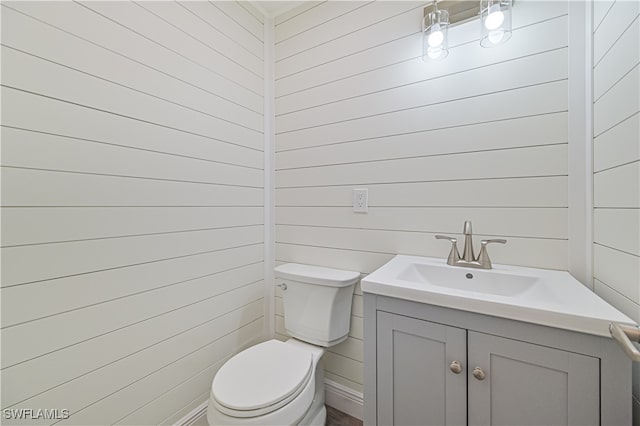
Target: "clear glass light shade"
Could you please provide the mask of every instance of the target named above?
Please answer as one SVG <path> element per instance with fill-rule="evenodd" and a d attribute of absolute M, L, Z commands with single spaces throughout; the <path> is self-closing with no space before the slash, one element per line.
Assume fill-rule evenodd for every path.
<path fill-rule="evenodd" d="M 512 29 L 511 17 L 512 13 L 512 0 L 480 0 L 481 12 L 481 39 L 480 44 L 484 47 L 493 47 L 504 43 L 511 37 Z"/>
<path fill-rule="evenodd" d="M 423 52 L 422 59 L 425 61 L 440 60 L 445 58 L 448 54 L 448 38 L 449 16 L 447 10 L 435 10 L 425 16 L 423 22 Z"/>

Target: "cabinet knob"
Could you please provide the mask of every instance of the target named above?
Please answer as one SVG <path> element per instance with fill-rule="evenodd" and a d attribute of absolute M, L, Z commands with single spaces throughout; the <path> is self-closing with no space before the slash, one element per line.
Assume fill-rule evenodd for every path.
<path fill-rule="evenodd" d="M 486 374 L 485 373 L 481 367 L 475 367 L 472 373 L 473 375 L 476 379 L 481 381 L 485 379 L 486 378 Z"/>
<path fill-rule="evenodd" d="M 449 366 L 450 370 L 454 373 L 457 374 L 461 373 L 463 368 L 462 367 L 458 361 L 452 361 Z"/>

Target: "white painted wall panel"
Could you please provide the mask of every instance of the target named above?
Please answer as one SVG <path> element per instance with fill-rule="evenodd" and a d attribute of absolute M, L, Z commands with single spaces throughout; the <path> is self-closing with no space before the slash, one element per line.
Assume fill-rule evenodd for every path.
<path fill-rule="evenodd" d="M 640 139 L 636 138 L 640 127 L 640 115 L 638 113 L 606 132 L 594 138 L 593 152 L 594 158 L 594 171 L 597 172 L 631 162 L 640 160 Z"/>
<path fill-rule="evenodd" d="M 217 138 L 162 126 L 103 112 L 89 108 L 13 89 L 3 88 L 1 93 L 4 100 L 9 104 L 11 108 L 3 108 L 4 125 L 26 131 L 46 133 L 93 142 L 184 156 L 198 159 L 222 162 L 258 168 L 262 167 L 262 148 L 253 148 Z M 37 122 L 29 118 L 34 116 L 39 116 Z"/>
<path fill-rule="evenodd" d="M 612 7 L 616 0 L 598 0 L 593 2 L 593 26 L 594 30 L 598 28 L 601 23 Z"/>
<path fill-rule="evenodd" d="M 620 38 L 612 47 L 594 69 L 593 76 L 594 90 L 593 97 L 597 100 L 631 69 L 640 62 L 640 51 L 635 48 L 637 41 L 640 37 L 640 19 L 636 18 L 630 26 L 620 37 Z"/>
<path fill-rule="evenodd" d="M 276 154 L 276 159 L 278 170 L 322 165 L 351 163 L 381 160 L 409 158 L 419 156 L 436 156 L 446 154 L 470 153 L 479 151 L 562 143 L 567 143 L 566 125 L 567 121 L 566 113 L 562 112 L 504 120 L 419 132 L 395 135 L 374 140 L 356 141 L 281 151 Z M 514 132 L 523 132 L 516 138 L 512 137 Z"/>
<path fill-rule="evenodd" d="M 257 19 L 236 1 L 221 1 L 219 2 L 212 2 L 213 5 L 235 22 L 247 31 L 252 34 L 255 39 L 262 41 L 264 34 L 264 30 L 263 21 Z"/>
<path fill-rule="evenodd" d="M 594 210 L 594 240 L 605 246 L 612 247 L 616 247 L 617 249 L 640 257 L 640 225 L 640 209 L 615 209 L 599 208 Z"/>
<path fill-rule="evenodd" d="M 464 99 L 489 93 L 500 92 L 567 78 L 566 51 L 560 49 L 511 61 L 412 84 L 319 106 L 279 115 L 276 119 L 277 132 L 285 132 L 298 129 L 333 123 L 375 115 Z M 540 70 L 533 76 L 525 71 L 534 68 Z M 504 73 L 504 77 L 499 79 L 493 78 L 498 73 Z"/>
<path fill-rule="evenodd" d="M 331 41 L 301 52 L 294 56 L 278 61 L 275 72 L 276 79 L 310 69 L 316 66 L 343 58 L 410 34 L 416 36 L 421 30 L 422 8 L 429 2 L 415 2 L 414 10 L 405 12 L 413 15 L 414 19 L 410 22 L 406 20 L 404 25 L 397 21 L 392 25 L 385 25 L 387 21 L 395 20 L 390 16 L 385 20 L 353 32 L 333 32 L 334 37 Z M 529 4 L 521 3 L 516 6 L 521 12 L 513 14 L 513 28 L 524 27 L 567 14 L 567 2 L 530 2 Z M 469 43 L 476 43 L 478 39 L 478 21 L 460 25 L 456 31 L 449 32 L 450 42 L 450 47 L 454 47 Z M 315 9 L 310 10 L 293 19 L 308 20 Z M 418 63 L 422 63 L 420 51 L 411 53 L 407 59 L 418 59 Z M 384 58 L 379 58 L 379 65 L 387 64 Z M 358 20 L 358 15 L 354 13 L 352 18 Z M 344 72 L 349 74 L 349 69 L 345 67 Z M 414 64 L 413 69 L 419 69 Z M 282 94 L 276 91 L 276 96 Z M 545 3 L 550 6 L 544 8 Z M 564 31 L 560 30 L 559 35 Z"/>
<path fill-rule="evenodd" d="M 225 301 L 235 308 L 234 312 L 221 318 L 220 320 L 210 319 L 172 338 L 166 339 L 141 351 L 131 354 L 125 358 L 79 377 L 70 382 L 52 389 L 33 398 L 17 404 L 18 407 L 40 406 L 47 403 L 61 406 L 66 403 L 73 412 L 80 412 L 91 404 L 113 393 L 122 389 L 127 385 L 152 373 L 191 352 L 195 349 L 207 343 L 207 339 L 220 337 L 235 328 L 239 328 L 257 319 L 262 312 L 261 299 L 255 299 L 256 295 L 262 292 L 261 285 L 256 283 L 253 288 L 253 303 L 248 306 L 236 306 L 232 300 Z M 238 289 L 235 297 L 251 296 L 248 289 Z M 212 364 L 218 360 L 212 359 Z M 152 420 L 148 423 L 154 424 Z"/>
<path fill-rule="evenodd" d="M 2 13 L 7 15 L 3 36 L 3 45 L 49 60 L 130 88 L 197 109 L 228 120 L 235 120 L 246 125 L 261 125 L 261 105 L 258 97 L 243 98 L 242 103 L 238 103 L 206 88 L 163 72 L 108 48 L 99 48 L 90 41 L 49 25 L 5 7 Z M 20 31 L 28 31 L 33 37 L 20 37 Z M 66 45 L 66 49 L 55 48 L 61 44 Z M 154 75 L 153 79 L 148 78 L 149 71 Z"/>
<path fill-rule="evenodd" d="M 401 7 L 386 3 L 372 3 L 344 14 L 337 7 L 330 15 L 331 2 L 289 13 L 286 24 L 292 31 L 276 26 L 276 39 L 280 38 L 281 59 L 276 64 L 276 261 L 299 262 L 370 273 L 399 253 L 445 257 L 450 247 L 434 239 L 436 232 L 459 236 L 464 220 L 472 220 L 477 238 L 502 236 L 510 240 L 505 247 L 491 247 L 493 262 L 567 270 L 567 231 L 567 4 L 563 2 L 540 8 L 539 2 L 520 1 L 514 8 L 514 33 L 511 41 L 498 49 L 482 49 L 477 43 L 478 21 L 450 28 L 450 56 L 440 63 L 423 63 L 420 58 L 422 4 L 392 13 L 387 8 Z M 355 302 L 350 337 L 343 345 L 329 350 L 326 360 L 327 377 L 361 392 L 362 388 L 361 340 L 362 324 Z M 369 214 L 353 214 L 351 207 L 351 191 L 356 186 L 369 188 Z M 284 338 L 281 305 L 276 291 L 276 331 Z M 323 43 L 304 49 L 313 33 Z M 320 20 L 327 14 L 334 19 L 321 24 Z"/>
<path fill-rule="evenodd" d="M 451 246 L 435 239 L 435 233 L 426 233 L 411 231 L 315 227 L 305 228 L 280 225 L 276 228 L 282 233 L 279 238 L 283 244 L 297 244 L 319 249 L 354 250 L 364 253 L 387 254 L 391 256 L 399 254 L 429 256 L 446 258 Z M 552 269 L 566 269 L 565 259 L 567 247 L 566 240 L 556 239 L 509 237 L 501 233 L 499 237 L 508 237 L 508 244 L 490 248 L 491 259 L 496 263 L 514 264 Z M 477 247 L 481 239 L 495 238 L 493 234 L 487 235 L 478 233 L 474 240 Z M 381 256 L 382 263 L 374 263 L 372 269 L 361 272 L 371 272 L 381 266 L 386 260 Z M 449 232 L 460 241 L 463 239 L 462 232 Z M 375 262 L 375 256 L 368 256 L 366 262 Z M 317 260 L 327 261 L 319 255 Z"/>
<path fill-rule="evenodd" d="M 566 93 L 567 89 L 566 79 L 538 85 L 489 94 L 438 104 L 370 116 L 343 122 L 285 132 L 280 132 L 277 128 L 278 150 L 289 149 L 376 138 L 395 135 L 479 123 L 499 119 L 508 119 L 553 112 L 567 111 Z M 488 103 L 492 108 L 485 108 Z"/>
<path fill-rule="evenodd" d="M 446 155 L 386 160 L 378 160 L 374 162 L 346 164 L 280 170 L 276 172 L 276 183 L 278 187 L 296 187 L 352 184 L 359 185 L 374 183 L 453 180 L 462 179 L 479 179 L 552 175 L 566 175 L 566 144 L 554 145 Z M 467 165 L 461 169 L 457 166 L 461 163 Z"/>
<path fill-rule="evenodd" d="M 110 366 L 117 362 L 125 362 L 130 355 L 137 354 L 161 344 L 166 348 L 172 344 L 171 339 L 192 340 L 183 348 L 176 347 L 171 350 L 181 350 L 200 347 L 216 337 L 216 329 L 222 324 L 238 324 L 230 330 L 241 328 L 243 320 L 250 322 L 260 308 L 261 299 L 251 299 L 251 295 L 259 292 L 260 283 L 251 283 L 214 298 L 146 320 L 47 355 L 26 362 L 7 372 L 7 384 L 12 383 L 19 391 L 22 386 L 40 389 L 44 391 L 55 391 L 59 385 L 74 386 L 72 379 L 82 377 L 106 367 L 114 371 Z M 53 364 L 60 365 L 65 376 L 46 367 Z M 233 302 L 248 296 L 246 305 L 239 305 Z M 99 349 L 104 345 L 113 345 L 109 351 Z M 34 375 L 41 372 L 42 382 Z M 199 332 L 200 340 L 194 338 Z M 76 403 L 71 397 L 69 403 Z"/>
<path fill-rule="evenodd" d="M 70 73 L 68 69 L 9 49 L 4 49 L 1 54 L 7 58 L 3 74 L 3 82 L 16 90 L 27 91 L 43 96 L 121 116 L 129 119 L 177 129 L 183 132 L 196 134 L 258 149 L 263 145 L 260 131 L 227 122 L 223 120 L 144 95 L 116 85 L 109 84 L 83 73 Z M 213 129 L 219 129 L 214 136 Z"/>
<path fill-rule="evenodd" d="M 133 295 L 139 294 L 170 286 L 188 285 L 190 281 L 261 262 L 262 243 L 235 247 L 189 256 L 175 258 L 159 262 L 141 264 L 125 268 L 105 270 L 88 275 L 81 275 L 50 280 L 28 285 L 14 286 L 3 289 L 3 295 L 16 302 L 5 306 L 2 313 L 2 323 L 6 327 L 54 315 Z"/>
<path fill-rule="evenodd" d="M 259 22 L 264 24 L 265 20 L 265 16 L 252 4 L 248 2 L 239 2 L 238 4 L 253 16 Z"/>
<path fill-rule="evenodd" d="M 639 300 L 640 296 L 640 287 L 638 283 L 640 279 L 640 257 L 597 243 L 594 246 L 594 275 L 617 292 L 631 300 Z"/>
<path fill-rule="evenodd" d="M 594 174 L 594 206 L 597 208 L 601 207 L 608 208 L 640 208 L 640 161 L 636 160 L 635 161 L 612 168 L 601 171 Z"/>
<path fill-rule="evenodd" d="M 338 58 L 330 58 L 325 62 L 315 64 L 304 69 L 304 72 L 293 72 L 277 77 L 275 82 L 276 104 L 284 113 L 287 100 L 287 96 L 297 92 L 311 89 L 319 85 L 334 82 L 373 68 L 397 63 L 416 57 L 415 52 L 421 50 L 421 39 L 415 35 L 419 29 L 415 27 L 415 22 L 420 19 L 421 11 L 418 7 L 375 25 L 375 31 L 369 31 L 365 29 L 361 32 L 355 33 L 367 41 L 361 40 L 355 44 L 360 44 L 361 50 Z M 362 49 L 363 42 L 372 47 Z M 300 101 L 294 102 L 292 106 L 299 105 Z M 339 40 L 345 43 L 344 37 Z"/>
<path fill-rule="evenodd" d="M 79 207 L 94 206 L 117 206 L 121 207 L 140 206 L 262 206 L 263 188 L 256 188 L 189 182 L 166 181 L 154 179 L 84 174 L 62 171 L 19 169 L 5 167 L 2 171 L 2 202 L 4 206 L 75 206 Z M 21 186 L 11 185 L 7 182 L 22 182 Z"/>
<path fill-rule="evenodd" d="M 212 376 L 229 356 L 264 337 L 263 95 L 263 20 L 253 7 L 236 3 L 32 2 L 3 2 L 2 7 L 2 254 L 2 397 L 1 408 L 67 408 L 72 416 L 62 424 L 157 424 L 184 416 L 184 410 L 207 399 Z M 55 420 L 25 419 L 15 424 L 51 424 Z"/>
<path fill-rule="evenodd" d="M 92 418 L 103 418 L 111 422 L 119 422 L 133 424 L 127 418 L 134 415 L 140 422 L 149 421 L 149 416 L 154 416 L 153 419 L 177 412 L 184 400 L 206 392 L 208 397 L 212 375 L 206 373 L 215 373 L 220 366 L 231 356 L 242 349 L 253 341 L 263 325 L 260 318 L 203 346 L 164 368 L 153 373 L 110 397 L 104 399 L 80 412 L 67 422 L 61 422 L 61 424 L 83 425 Z M 195 377 L 202 374 L 207 376 L 198 381 L 198 386 L 193 386 Z M 220 360 L 212 366 L 210 360 Z M 140 401 L 144 401 L 145 405 L 139 408 Z M 161 391 L 167 388 L 171 389 L 166 392 Z"/>
<path fill-rule="evenodd" d="M 420 6 L 425 3 L 417 2 L 393 1 L 395 2 L 383 2 L 379 4 L 372 2 L 365 3 L 355 2 L 346 2 L 341 11 L 336 11 L 334 18 L 324 19 L 321 24 L 311 28 L 307 27 L 304 31 L 276 42 L 275 55 L 276 62 L 293 56 L 304 51 L 329 42 L 342 35 L 355 32 Z M 329 7 L 333 10 L 337 8 L 333 6 Z M 320 6 L 315 12 L 321 11 Z"/>
<path fill-rule="evenodd" d="M 512 59 L 525 57 L 532 54 L 567 46 L 566 24 L 567 16 L 559 16 L 539 24 L 538 33 L 530 26 L 513 31 L 522 37 L 511 40 L 499 49 L 481 49 L 474 40 L 477 35 L 477 26 L 472 22 L 457 27 L 457 31 L 467 34 L 463 44 L 450 49 L 452 53 L 447 59 L 446 63 L 425 63 L 416 53 L 421 51 L 422 40 L 419 33 L 403 38 L 403 44 L 395 43 L 395 34 L 392 38 L 395 51 L 389 56 L 387 51 L 390 47 L 385 44 L 330 62 L 277 81 L 276 103 L 278 115 L 314 105 L 321 105 L 334 101 L 402 87 L 409 84 L 427 81 L 448 76 L 457 72 L 464 72 Z M 381 24 L 389 25 L 394 24 L 393 28 L 406 28 L 409 20 L 414 21 L 420 17 L 408 14 L 402 22 L 386 21 Z M 315 79 L 300 87 L 288 87 L 289 80 L 297 81 L 310 72 Z M 467 62 L 470 57 L 474 57 L 475 66 L 470 69 Z M 357 55 L 357 65 L 344 61 Z M 376 26 L 370 28 L 373 37 L 379 37 Z M 351 72 L 353 67 L 361 72 Z M 326 78 L 335 75 L 335 78 Z"/>
<path fill-rule="evenodd" d="M 114 209 L 106 207 L 86 207 L 81 209 L 67 208 L 42 208 L 36 209 L 24 207 L 7 209 L 2 212 L 4 220 L 14 225 L 2 227 L 3 246 L 8 246 L 105 238 L 116 238 L 125 236 L 164 233 L 170 233 L 230 227 L 248 226 L 262 224 L 263 207 L 144 207 L 121 209 Z"/>
<path fill-rule="evenodd" d="M 84 341 L 89 338 L 116 330 L 125 326 L 203 301 L 232 290 L 237 285 L 261 281 L 261 264 L 257 263 L 238 269 L 231 270 L 217 275 L 193 280 L 184 285 L 165 287 L 141 294 L 132 295 L 124 299 L 119 299 L 72 311 L 51 316 L 41 321 L 34 321 L 2 330 L 1 336 L 7 345 L 14 346 L 6 351 L 8 364 L 14 358 L 23 359 L 30 358 Z M 56 336 L 55 342 L 47 337 L 54 331 Z M 34 343 L 26 344 L 22 343 L 25 338 Z"/>
<path fill-rule="evenodd" d="M 263 170 L 213 161 L 197 159 L 137 149 L 128 149 L 118 146 L 99 143 L 93 143 L 82 140 L 6 128 L 3 132 L 3 165 L 20 168 L 47 170 L 64 170 L 70 172 L 157 179 L 177 181 L 219 184 L 261 188 Z"/>
<path fill-rule="evenodd" d="M 314 227 L 333 227 L 340 228 L 390 230 L 436 233 L 460 233 L 466 217 L 475 217 L 474 224 L 487 235 L 501 235 L 516 237 L 567 238 L 565 226 L 567 219 L 566 208 L 480 208 L 466 207 L 460 208 L 438 207 L 434 208 L 426 207 L 371 207 L 368 214 L 353 214 L 351 207 L 314 207 L 277 207 L 278 223 L 285 225 L 296 225 Z M 522 229 L 522 223 L 527 223 L 526 229 Z M 290 236 L 295 236 L 295 229 Z M 441 245 L 441 241 L 436 244 Z"/>
<path fill-rule="evenodd" d="M 264 59 L 264 44 L 261 36 L 257 37 L 229 16 L 222 12 L 216 5 L 209 2 L 184 2 L 177 4 L 189 11 L 200 20 L 205 23 L 216 32 L 235 43 L 241 48 L 249 52 L 258 58 Z M 263 23 L 262 15 L 258 12 L 247 2 L 243 2 L 239 5 L 246 9 L 251 9 L 253 15 L 258 21 L 258 26 Z M 152 5 L 155 7 L 166 7 L 168 10 L 173 8 L 167 6 L 160 6 L 165 4 L 163 1 Z M 260 72 L 264 72 L 261 68 Z"/>
<path fill-rule="evenodd" d="M 239 39 L 241 42 L 237 41 L 215 29 L 215 19 L 210 23 L 190 11 L 191 2 L 187 3 L 167 2 L 150 2 L 137 5 L 164 20 L 180 31 L 184 28 L 189 28 L 188 36 L 199 44 L 223 56 L 232 62 L 259 76 L 263 76 L 264 68 L 262 60 L 264 48 L 262 41 L 233 21 L 236 32 L 242 34 Z M 207 2 L 203 4 L 208 6 L 206 10 L 218 9 L 212 4 Z M 262 32 L 262 23 L 257 23 L 258 26 Z M 244 46 L 249 45 L 250 49 Z M 229 20 L 231 19 L 223 15 Z"/>
<path fill-rule="evenodd" d="M 619 124 L 623 121 L 637 113 L 640 109 L 640 97 L 634 96 L 635 94 L 640 93 L 640 64 L 636 64 L 628 73 L 594 103 L 594 135 L 597 136 Z"/>
<path fill-rule="evenodd" d="M 320 1 L 306 1 L 301 4 L 286 11 L 274 17 L 275 26 L 278 26 L 290 20 L 294 17 L 304 13 L 310 9 L 314 8 L 326 2 L 326 0 Z"/>
<path fill-rule="evenodd" d="M 5 9 L 12 9 L 44 22 L 75 37 L 85 39 L 98 50 L 109 50 L 131 61 L 140 63 L 147 69 L 146 73 L 151 76 L 159 72 L 205 90 L 220 97 L 231 100 L 242 105 L 251 105 L 252 109 L 262 112 L 262 99 L 261 95 L 225 77 L 168 50 L 152 40 L 145 38 L 118 24 L 74 2 L 60 2 L 54 3 L 43 1 L 41 2 L 21 2 L 3 3 Z"/>
<path fill-rule="evenodd" d="M 143 263 L 223 249 L 224 248 L 261 242 L 262 236 L 262 225 L 235 228 L 226 228 L 180 233 L 125 237 L 118 239 L 107 239 L 7 247 L 2 249 L 3 260 L 5 264 L 3 268 L 3 287 L 62 277 L 95 272 L 108 269 L 125 267 Z M 34 258 L 38 260 L 38 268 L 29 268 Z"/>
<path fill-rule="evenodd" d="M 640 126 L 638 120 L 640 112 L 640 39 L 639 35 L 640 5 L 637 1 L 594 2 L 593 45 L 593 81 L 594 85 L 593 102 L 593 162 L 594 166 L 593 187 L 593 228 L 594 232 L 593 271 L 594 292 L 634 320 L 640 323 Z M 640 396 L 640 376 L 634 372 L 633 393 L 636 401 Z M 637 405 L 634 409 L 634 424 L 640 424 L 640 413 Z"/>
<path fill-rule="evenodd" d="M 640 4 L 635 1 L 616 0 L 613 4 L 599 25 L 594 29 L 593 50 L 593 57 L 594 63 L 596 66 L 615 44 L 623 33 L 625 32 L 632 22 L 636 20 L 640 11 Z"/>
<path fill-rule="evenodd" d="M 279 26 L 301 14 L 305 13 L 309 10 L 317 7 L 326 2 L 328 0 L 319 0 L 317 1 L 306 1 L 301 4 L 297 6 L 287 10 L 272 19 L 274 20 L 275 26 Z"/>
<path fill-rule="evenodd" d="M 278 29 L 275 35 L 275 46 L 282 45 L 282 42 L 302 33 L 317 27 L 348 13 L 353 10 L 365 6 L 372 2 L 358 1 L 350 1 L 348 2 L 342 2 L 332 5 L 325 2 L 321 4 L 313 5 L 311 1 L 306 5 L 295 8 L 290 12 L 280 15 L 276 19 L 276 25 Z M 305 13 L 305 10 L 313 6 L 314 8 L 313 14 L 309 13 L 304 19 L 287 19 L 286 16 L 290 14 L 298 14 Z"/>
<path fill-rule="evenodd" d="M 5 329 L 2 338 L 12 343 L 21 333 L 34 339 L 46 340 L 46 334 L 54 330 L 64 330 L 58 335 L 69 342 L 68 346 L 78 345 L 85 341 L 87 335 L 91 336 L 117 332 L 131 324 L 135 324 L 149 320 L 171 311 L 194 311 L 198 305 L 211 306 L 210 300 L 234 291 L 236 287 L 250 286 L 261 280 L 261 263 L 190 281 L 181 285 L 166 287 L 148 293 L 136 295 L 49 317 L 44 321 L 35 321 Z M 13 384 L 12 396 L 18 401 L 64 383 L 64 378 L 79 376 L 83 373 L 82 367 L 77 365 L 69 365 L 64 367 L 42 372 L 38 381 L 28 382 L 16 386 L 14 374 L 7 375 L 6 379 Z M 82 318 L 82 326 L 68 326 L 79 318 Z M 24 368 L 17 366 L 15 371 L 25 372 Z M 147 301 L 141 305 L 140 299 Z M 132 304 L 138 309 L 131 309 Z"/>
<path fill-rule="evenodd" d="M 567 207 L 567 176 L 553 177 L 514 178 L 475 180 L 372 184 L 366 184 L 370 191 L 369 200 L 369 207 L 395 206 L 414 207 L 561 207 Z M 318 206 L 318 200 L 323 200 L 323 207 L 352 207 L 351 185 L 337 185 L 333 186 L 293 188 L 278 188 L 276 192 L 276 203 L 277 207 L 294 206 Z M 463 200 L 459 195 L 463 191 L 466 195 Z M 532 201 L 530 194 L 538 194 Z M 411 198 L 406 196 L 412 194 Z"/>
<path fill-rule="evenodd" d="M 152 40 L 166 50 L 183 57 L 209 73 L 219 75 L 226 80 L 260 95 L 263 91 L 263 81 L 261 76 L 244 64 L 235 62 L 213 50 L 207 48 L 186 35 L 184 30 L 168 25 L 157 17 L 133 2 L 119 5 L 108 1 L 93 2 L 83 3 L 83 7 L 108 19 L 117 22 L 121 26 L 145 38 Z"/>

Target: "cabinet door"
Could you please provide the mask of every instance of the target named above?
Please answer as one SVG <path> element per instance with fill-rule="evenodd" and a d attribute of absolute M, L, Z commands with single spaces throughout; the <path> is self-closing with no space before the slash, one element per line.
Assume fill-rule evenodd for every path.
<path fill-rule="evenodd" d="M 469 331 L 468 336 L 469 425 L 506 425 L 511 426 L 538 425 L 599 425 L 599 359 L 556 349 Z M 481 367 L 486 377 L 481 381 L 472 374 L 475 367 Z"/>
<path fill-rule="evenodd" d="M 377 417 L 379 425 L 417 425 L 421 426 L 438 425 L 466 425 L 466 358 L 466 330 L 379 311 L 377 311 Z M 458 375 L 452 371 L 449 365 L 456 360 L 463 369 Z"/>

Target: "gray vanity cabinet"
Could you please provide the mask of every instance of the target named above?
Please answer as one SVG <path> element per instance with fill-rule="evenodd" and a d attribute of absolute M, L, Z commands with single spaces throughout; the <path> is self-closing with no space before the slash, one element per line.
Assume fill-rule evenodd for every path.
<path fill-rule="evenodd" d="M 528 425 L 532 426 L 549 425 L 599 425 L 599 359 L 561 350 L 470 331 L 468 335 L 468 409 L 470 425 Z M 472 374 L 475 367 L 480 367 L 485 376 L 483 380 L 479 380 Z"/>
<path fill-rule="evenodd" d="M 365 293 L 365 425 L 509 425 L 630 425 L 630 362 L 610 339 L 429 305 Z"/>
<path fill-rule="evenodd" d="M 384 312 L 377 313 L 378 340 L 378 370 L 377 374 L 378 386 L 378 424 L 385 425 L 425 426 L 436 425 L 458 426 L 466 423 L 466 394 L 467 383 L 464 367 L 466 363 L 466 330 Z M 448 366 L 455 359 L 462 370 L 457 374 L 453 373 Z"/>

